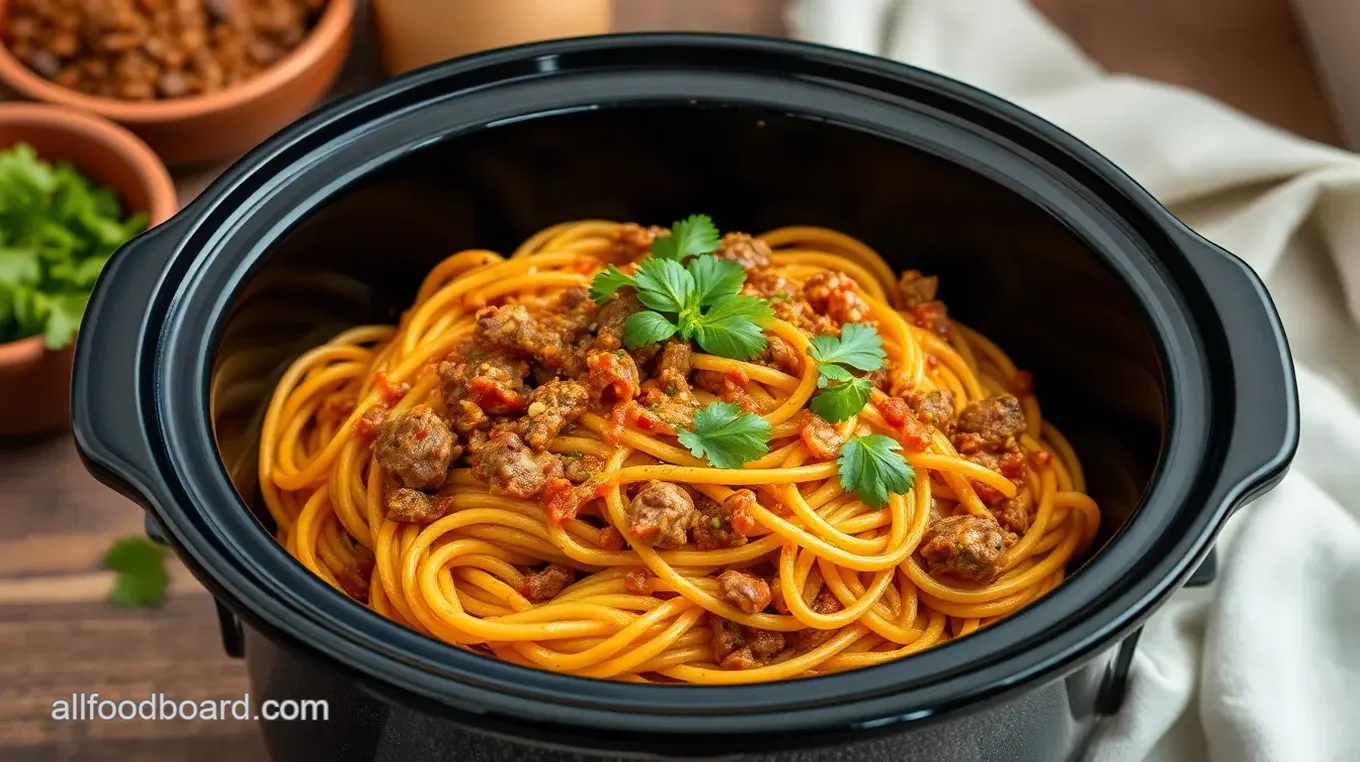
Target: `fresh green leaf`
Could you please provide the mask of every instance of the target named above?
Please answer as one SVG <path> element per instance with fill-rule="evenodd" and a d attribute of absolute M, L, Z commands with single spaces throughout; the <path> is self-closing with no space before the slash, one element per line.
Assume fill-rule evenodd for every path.
<path fill-rule="evenodd" d="M 12 298 L 11 305 L 11 312 L 14 323 L 18 326 L 25 336 L 34 335 L 42 330 L 43 323 L 45 319 L 46 309 L 45 297 L 34 289 L 20 284 L 15 284 L 10 289 Z"/>
<path fill-rule="evenodd" d="M 745 272 L 741 265 L 734 261 L 706 254 L 697 257 L 689 263 L 687 268 L 693 277 L 698 295 L 698 304 L 703 307 L 711 306 L 721 297 L 738 294 L 745 280 Z"/>
<path fill-rule="evenodd" d="M 117 540 L 104 555 L 104 566 L 117 573 L 110 597 L 111 602 L 120 607 L 153 606 L 163 603 L 170 578 L 165 567 L 165 549 L 144 537 L 134 536 Z"/>
<path fill-rule="evenodd" d="M 98 243 L 102 246 L 115 249 L 128 239 L 123 227 L 118 220 L 99 216 L 91 210 L 81 211 L 77 218 L 84 229 L 97 238 Z"/>
<path fill-rule="evenodd" d="M 839 337 L 827 333 L 811 337 L 809 354 L 819 367 L 818 386 L 823 389 L 810 403 L 810 409 L 828 421 L 841 422 L 855 415 L 867 404 L 873 385 L 870 379 L 855 377 L 850 368 L 868 372 L 880 369 L 886 358 L 881 339 L 874 326 L 852 323 L 843 326 Z"/>
<path fill-rule="evenodd" d="M 758 297 L 739 295 L 730 295 L 721 298 L 704 314 L 694 321 L 696 341 L 705 351 L 719 356 L 743 360 L 753 360 L 767 345 L 761 328 L 773 322 L 774 314 L 768 303 Z"/>
<path fill-rule="evenodd" d="M 714 252 L 719 246 L 719 233 L 711 218 L 706 215 L 692 215 L 685 220 L 675 222 L 668 237 L 659 236 L 652 242 L 651 253 L 653 258 L 682 262 L 689 257 Z"/>
<path fill-rule="evenodd" d="M 660 342 L 673 336 L 677 330 L 677 326 L 665 317 L 657 312 L 643 311 L 632 315 L 625 324 L 623 333 L 624 343 L 629 348 L 636 348 Z"/>
<path fill-rule="evenodd" d="M 31 249 L 7 248 L 0 250 L 0 283 L 35 285 L 42 280 L 42 268 L 36 251 Z"/>
<path fill-rule="evenodd" d="M 682 265 L 675 261 L 664 259 L 646 259 L 642 263 L 635 279 L 638 290 L 638 299 L 648 308 L 661 312 L 678 313 L 690 306 L 695 294 L 695 286 L 693 277 Z"/>
<path fill-rule="evenodd" d="M 830 422 L 841 422 L 847 420 L 861 411 L 867 403 L 873 387 L 872 382 L 866 378 L 853 378 L 849 381 L 832 385 L 820 392 L 810 401 L 809 408 L 815 413 Z"/>
<path fill-rule="evenodd" d="M 55 351 L 64 347 L 71 342 L 80 324 L 84 311 L 89 299 L 89 293 L 69 293 L 46 298 L 48 311 L 46 316 L 45 343 L 47 348 Z"/>
<path fill-rule="evenodd" d="M 851 372 L 837 365 L 827 365 L 823 366 L 819 366 L 820 373 L 818 381 L 819 388 L 825 388 L 829 381 L 844 382 L 856 380 L 856 378 Z"/>
<path fill-rule="evenodd" d="M 677 336 L 683 341 L 695 341 L 708 353 L 743 360 L 753 359 L 767 344 L 760 329 L 774 320 L 774 314 L 766 300 L 738 294 L 745 280 L 745 271 L 738 263 L 709 255 L 719 244 L 718 233 L 708 216 L 696 215 L 674 224 L 671 237 L 655 239 L 652 256 L 642 261 L 635 276 L 627 276 L 611 265 L 592 279 L 591 296 L 596 302 L 604 301 L 624 286 L 636 287 L 639 301 L 650 311 L 631 318 L 625 326 L 625 345 L 636 347 Z"/>
<path fill-rule="evenodd" d="M 612 264 L 609 264 L 604 272 L 597 273 L 592 280 L 589 292 L 590 297 L 596 304 L 601 304 L 612 296 L 621 288 L 627 286 L 636 287 L 636 283 L 633 277 L 622 272 Z"/>
<path fill-rule="evenodd" d="M 827 333 L 811 337 L 811 356 L 819 365 L 826 364 L 846 365 L 862 371 L 873 371 L 881 368 L 886 358 L 881 338 L 876 328 L 870 325 L 858 323 L 851 323 L 843 326 L 839 337 Z"/>
<path fill-rule="evenodd" d="M 837 460 L 840 484 L 845 491 L 856 493 L 863 503 L 872 508 L 880 508 L 887 504 L 890 494 L 905 494 L 911 490 L 914 480 L 914 471 L 901 454 L 901 445 L 896 441 L 884 435 L 867 435 L 849 439 L 841 446 Z"/>
<path fill-rule="evenodd" d="M 147 218 L 143 213 L 124 218 L 115 193 L 108 188 L 96 187 L 68 162 L 55 167 L 42 161 L 31 147 L 22 144 L 0 151 L 0 344 L 36 335 L 45 335 L 48 346 L 56 350 L 69 343 L 79 324 L 91 287 L 115 250 L 146 228 Z"/>
<path fill-rule="evenodd" d="M 80 288 L 89 288 L 93 286 L 111 256 L 93 256 L 88 259 L 75 264 L 69 277 L 71 284 Z"/>
<path fill-rule="evenodd" d="M 135 573 L 150 568 L 163 566 L 165 551 L 163 547 L 140 535 L 133 535 L 118 539 L 106 551 L 103 561 L 104 566 L 113 571 L 123 573 Z"/>
<path fill-rule="evenodd" d="M 126 219 L 123 223 L 123 235 L 126 241 L 140 234 L 146 230 L 149 224 L 149 215 L 145 212 L 138 212 Z M 113 216 L 116 216 L 116 211 Z"/>
<path fill-rule="evenodd" d="M 771 425 L 762 417 L 742 410 L 739 406 L 726 402 L 713 402 L 696 413 L 693 419 L 693 430 L 681 429 L 678 433 L 679 442 L 688 449 L 693 456 L 706 459 L 713 467 L 735 469 L 766 454 L 772 430 Z"/>

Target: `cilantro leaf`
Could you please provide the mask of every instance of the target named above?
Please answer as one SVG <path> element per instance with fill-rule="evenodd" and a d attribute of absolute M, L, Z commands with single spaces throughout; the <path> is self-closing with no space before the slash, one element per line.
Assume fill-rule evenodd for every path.
<path fill-rule="evenodd" d="M 822 334 L 811 337 L 809 354 L 817 364 L 819 372 L 818 387 L 824 389 L 811 401 L 810 408 L 828 421 L 839 422 L 846 420 L 860 411 L 868 401 L 873 385 L 869 379 L 856 377 L 849 368 L 867 372 L 881 369 L 886 358 L 881 338 L 874 327 L 866 324 L 852 323 L 843 326 L 839 337 L 831 334 Z"/>
<path fill-rule="evenodd" d="M 712 354 L 735 359 L 748 360 L 755 358 L 767 345 L 760 328 L 773 322 L 774 314 L 768 303 L 756 297 L 740 295 L 730 295 L 721 298 L 704 314 L 695 321 L 695 338 L 700 347 Z"/>
<path fill-rule="evenodd" d="M 84 311 L 89 299 L 89 293 L 68 293 L 46 298 L 47 312 L 46 318 L 45 343 L 47 348 L 54 351 L 62 348 L 71 342 L 80 324 Z"/>
<path fill-rule="evenodd" d="M 161 604 L 164 600 L 169 581 L 168 573 L 165 567 L 165 549 L 142 536 L 132 536 L 117 540 L 104 555 L 104 566 L 117 573 L 109 601 L 120 607 L 153 606 Z"/>
<path fill-rule="evenodd" d="M 743 464 L 767 454 L 772 428 L 763 417 L 742 410 L 735 404 L 718 401 L 710 404 L 697 412 L 693 419 L 693 430 L 681 429 L 678 433 L 679 442 L 689 450 L 693 456 L 706 459 L 713 466 L 719 468 L 740 468 Z"/>
<path fill-rule="evenodd" d="M 847 382 L 836 384 L 825 389 L 812 399 L 809 408 L 815 413 L 830 422 L 838 423 L 847 420 L 862 410 L 868 401 L 874 384 L 867 378 L 854 378 Z"/>
<path fill-rule="evenodd" d="M 648 259 L 643 261 L 635 279 L 638 290 L 638 298 L 648 308 L 661 312 L 678 313 L 690 306 L 694 298 L 695 286 L 693 277 L 682 265 L 675 261 L 664 259 Z"/>
<path fill-rule="evenodd" d="M 638 287 L 633 277 L 622 272 L 612 264 L 609 264 L 604 272 L 596 274 L 592 280 L 589 291 L 590 298 L 597 304 L 601 304 L 616 293 L 621 288 L 627 286 Z"/>
<path fill-rule="evenodd" d="M 723 296 L 734 295 L 739 292 L 745 280 L 745 272 L 741 265 L 735 261 L 704 254 L 689 262 L 688 269 L 695 281 L 699 306 L 710 306 Z"/>
<path fill-rule="evenodd" d="M 818 381 L 818 388 L 825 388 L 829 381 L 844 382 L 856 380 L 856 378 L 851 372 L 837 365 L 827 365 L 819 367 L 820 373 Z"/>
<path fill-rule="evenodd" d="M 663 341 L 676 333 L 678 327 L 661 314 L 656 312 L 643 311 L 632 315 L 625 324 L 623 333 L 624 343 L 628 348 L 633 349 Z"/>
<path fill-rule="evenodd" d="M 718 231 L 706 215 L 695 215 L 674 224 L 671 237 L 655 239 L 651 257 L 642 260 L 635 276 L 628 276 L 611 265 L 593 278 L 589 295 L 599 304 L 627 285 L 636 288 L 639 301 L 650 311 L 633 316 L 625 325 L 625 345 L 634 348 L 676 336 L 685 341 L 695 340 L 705 352 L 736 359 L 751 360 L 767 345 L 761 329 L 775 319 L 768 301 L 739 293 L 745 281 L 745 271 L 738 263 L 710 255 L 719 246 Z"/>
<path fill-rule="evenodd" d="M 868 435 L 849 439 L 841 447 L 837 461 L 841 486 L 848 492 L 856 493 L 863 503 L 872 508 L 880 508 L 886 505 L 890 494 L 905 494 L 911 490 L 914 480 L 914 471 L 901 454 L 901 445 L 889 437 L 881 435 Z"/>
<path fill-rule="evenodd" d="M 811 356 L 819 365 L 826 364 L 846 365 L 862 371 L 873 371 L 881 368 L 886 358 L 881 338 L 875 327 L 860 323 L 851 323 L 843 326 L 839 337 L 827 333 L 811 337 Z"/>
<path fill-rule="evenodd" d="M 36 285 L 41 281 L 42 277 L 41 265 L 35 251 L 24 249 L 16 249 L 0 248 L 0 282 L 29 285 Z"/>
<path fill-rule="evenodd" d="M 714 252 L 719 246 L 719 233 L 711 218 L 706 215 L 692 215 L 685 220 L 673 223 L 670 237 L 657 237 L 653 242 L 651 249 L 652 258 L 682 262 L 689 257 Z"/>
<path fill-rule="evenodd" d="M 78 328 L 92 286 L 113 252 L 148 225 L 144 213 L 125 218 L 114 191 L 95 186 L 68 162 L 54 166 L 42 160 L 31 146 L 20 144 L 0 151 L 0 344 L 37 335 L 45 335 L 48 348 L 56 350 L 69 344 Z"/>

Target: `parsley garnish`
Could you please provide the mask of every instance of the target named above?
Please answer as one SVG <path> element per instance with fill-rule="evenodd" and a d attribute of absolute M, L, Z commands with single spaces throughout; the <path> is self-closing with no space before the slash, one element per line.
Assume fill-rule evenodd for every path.
<path fill-rule="evenodd" d="M 846 421 L 861 411 L 867 403 L 873 387 L 872 381 L 867 378 L 852 378 L 846 382 L 833 385 L 817 394 L 808 407 L 817 415 L 830 422 L 837 423 Z"/>
<path fill-rule="evenodd" d="M 745 270 L 735 261 L 714 256 L 700 256 L 689 264 L 688 269 L 692 276 L 701 306 L 709 306 L 725 295 L 738 293 L 745 282 Z"/>
<path fill-rule="evenodd" d="M 709 254 L 718 246 L 718 233 L 707 216 L 695 215 L 674 225 L 672 237 L 655 239 L 651 257 L 642 261 L 635 276 L 629 276 L 611 265 L 591 281 L 590 297 L 598 303 L 610 298 L 624 285 L 636 289 L 639 301 L 649 310 L 634 314 L 624 326 L 624 344 L 631 349 L 656 343 L 678 334 L 683 341 L 695 341 L 704 351 L 719 356 L 744 360 L 752 359 L 767 346 L 761 328 L 773 321 L 774 315 L 767 301 L 738 293 L 745 282 L 745 272 L 738 263 Z"/>
<path fill-rule="evenodd" d="M 880 508 L 887 504 L 889 494 L 905 494 L 911 490 L 914 480 L 914 471 L 901 454 L 901 445 L 891 438 L 883 435 L 867 435 L 849 439 L 841 446 L 837 460 L 840 484 L 846 491 L 856 493 L 863 503 L 872 508 Z"/>
<path fill-rule="evenodd" d="M 120 607 L 151 606 L 160 605 L 164 600 L 169 580 L 164 564 L 165 549 L 144 537 L 134 536 L 117 540 L 107 552 L 103 560 L 105 566 L 117 573 L 113 589 L 110 594 L 110 601 Z"/>
<path fill-rule="evenodd" d="M 771 307 L 763 300 L 752 296 L 730 295 L 717 300 L 706 313 L 693 320 L 695 340 L 705 351 L 718 356 L 744 360 L 754 359 L 765 347 L 766 341 L 760 329 L 775 319 Z M 682 314 L 681 332 L 683 336 L 685 327 Z"/>
<path fill-rule="evenodd" d="M 821 366 L 830 364 L 845 365 L 863 371 L 873 371 L 881 368 L 886 357 L 880 336 L 873 326 L 861 323 L 850 323 L 843 326 L 839 337 L 831 334 L 823 334 L 811 337 L 810 341 L 812 358 Z"/>
<path fill-rule="evenodd" d="M 772 431 L 770 424 L 762 417 L 742 410 L 738 405 L 719 401 L 710 404 L 697 412 L 693 419 L 693 430 L 680 429 L 677 440 L 697 458 L 705 458 L 713 467 L 733 469 L 766 454 Z"/>
<path fill-rule="evenodd" d="M 673 223 L 670 237 L 657 236 L 651 245 L 651 255 L 655 258 L 682 262 L 690 257 L 713 252 L 719 247 L 719 233 L 711 218 L 706 215 L 692 215 L 685 220 Z"/>
<path fill-rule="evenodd" d="M 74 340 L 94 283 L 115 250 L 147 227 L 146 214 L 126 216 L 114 191 L 93 182 L 65 161 L 54 165 L 40 159 L 34 147 L 20 142 L 11 146 L 7 141 L 0 149 L 0 344 L 43 334 L 46 349 L 59 351 Z"/>
<path fill-rule="evenodd" d="M 636 286 L 633 277 L 622 272 L 612 264 L 608 264 L 606 271 L 598 274 L 593 278 L 589 292 L 591 299 L 598 304 L 608 299 L 620 288 L 627 286 Z"/>
<path fill-rule="evenodd" d="M 842 422 L 857 414 L 867 403 L 874 384 L 868 377 L 855 377 L 851 369 L 869 372 L 880 369 L 886 357 L 879 334 L 873 326 L 856 323 L 843 325 L 840 336 L 825 334 L 810 337 L 810 356 L 818 365 L 819 373 L 818 386 L 823 389 L 810 403 L 810 410 L 829 422 Z"/>
<path fill-rule="evenodd" d="M 625 325 L 623 334 L 625 344 L 632 348 L 658 343 L 673 336 L 677 330 L 677 326 L 661 314 L 654 312 L 640 312 L 629 319 Z"/>

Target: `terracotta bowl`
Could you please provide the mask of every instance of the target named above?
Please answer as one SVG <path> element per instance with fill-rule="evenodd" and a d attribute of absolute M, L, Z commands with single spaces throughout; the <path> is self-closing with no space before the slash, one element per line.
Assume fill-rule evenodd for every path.
<path fill-rule="evenodd" d="M 67 160 L 94 182 L 114 189 L 127 212 L 146 211 L 152 226 L 168 220 L 177 210 L 175 190 L 167 169 L 147 145 L 125 129 L 101 118 L 63 107 L 38 104 L 0 103 L 0 150 L 21 142 L 31 144 L 42 159 L 52 162 Z M 74 345 L 55 352 L 46 350 L 42 335 L 0 345 L 0 438 L 39 433 L 65 426 L 69 419 L 70 377 Z"/>
<path fill-rule="evenodd" d="M 0 89 L 25 99 L 65 105 L 95 113 L 126 126 L 144 140 L 169 164 L 184 166 L 239 155 L 299 117 L 326 94 L 339 75 L 351 47 L 357 0 L 329 0 L 318 22 L 302 43 L 274 66 L 242 84 L 212 94 L 157 101 L 130 101 L 88 95 L 59 85 L 33 72 L 0 43 Z M 4 21 L 9 0 L 0 0 L 0 26 Z"/>

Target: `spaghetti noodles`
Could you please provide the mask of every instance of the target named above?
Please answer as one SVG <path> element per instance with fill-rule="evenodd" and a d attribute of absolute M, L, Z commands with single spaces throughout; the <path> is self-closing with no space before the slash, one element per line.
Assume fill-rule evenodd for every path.
<path fill-rule="evenodd" d="M 1072 448 L 1042 417 L 1028 378 L 990 340 L 948 319 L 933 280 L 909 271 L 899 282 L 876 252 L 851 237 L 823 228 L 785 227 L 758 237 L 727 234 L 711 256 L 742 264 L 741 292 L 769 304 L 760 353 L 745 360 L 718 355 L 677 337 L 625 350 L 622 328 L 645 307 L 626 285 L 597 304 L 585 290 L 608 263 L 627 281 L 668 230 L 587 220 L 543 229 L 507 257 L 481 249 L 453 254 L 431 270 L 399 325 L 354 327 L 299 357 L 281 379 L 265 416 L 259 459 L 260 488 L 286 551 L 322 579 L 389 619 L 451 644 L 520 664 L 578 675 L 640 682 L 734 684 L 817 675 L 885 663 L 969 634 L 1018 610 L 1062 583 L 1067 563 L 1091 546 L 1100 518 Z M 887 436 L 915 479 L 880 502 L 846 481 L 845 442 Z M 760 452 L 727 469 L 681 439 L 706 408 L 739 412 L 751 431 L 764 432 Z M 878 370 L 829 370 L 813 348 L 814 336 L 849 338 L 850 324 L 872 326 L 886 359 Z M 827 421 L 809 410 L 831 378 L 863 389 L 868 401 L 841 422 Z"/>

